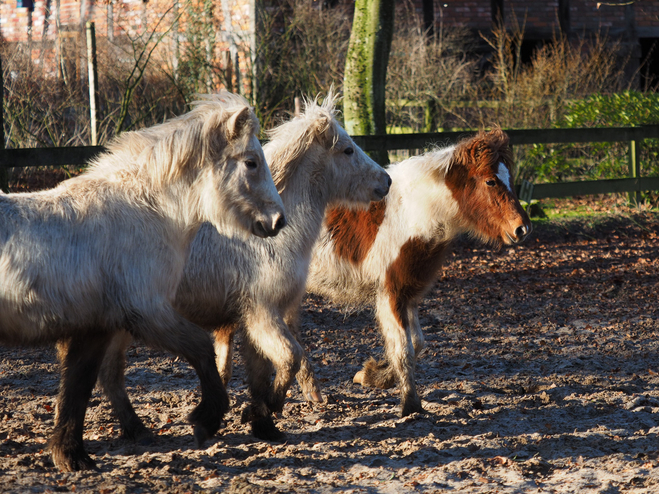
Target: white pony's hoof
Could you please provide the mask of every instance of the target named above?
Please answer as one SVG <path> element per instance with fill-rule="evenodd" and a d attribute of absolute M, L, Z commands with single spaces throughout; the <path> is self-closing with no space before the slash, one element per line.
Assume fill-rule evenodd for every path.
<path fill-rule="evenodd" d="M 317 390 L 314 390 L 309 393 L 308 397 L 308 401 L 314 402 L 317 403 L 323 403 L 324 399 L 321 392 Z"/>
<path fill-rule="evenodd" d="M 354 377 L 353 379 L 353 383 L 363 385 L 364 380 L 365 376 L 365 372 L 366 371 L 362 370 L 358 372 L 357 372 Z"/>

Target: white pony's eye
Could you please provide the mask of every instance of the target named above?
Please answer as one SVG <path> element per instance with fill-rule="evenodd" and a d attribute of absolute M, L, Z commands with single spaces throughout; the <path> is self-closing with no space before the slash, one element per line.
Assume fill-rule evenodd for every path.
<path fill-rule="evenodd" d="M 345 154 L 348 155 L 352 155 L 354 153 L 354 149 L 351 147 L 347 147 L 344 151 Z"/>
<path fill-rule="evenodd" d="M 248 169 L 252 170 L 255 170 L 258 166 L 257 162 L 253 160 L 247 160 L 245 161 L 245 165 Z"/>

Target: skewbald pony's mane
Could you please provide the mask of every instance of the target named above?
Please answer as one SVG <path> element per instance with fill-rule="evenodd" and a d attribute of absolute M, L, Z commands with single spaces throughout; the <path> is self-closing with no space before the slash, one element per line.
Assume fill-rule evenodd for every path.
<path fill-rule="evenodd" d="M 318 96 L 312 100 L 306 98 L 304 103 L 305 107 L 301 115 L 267 132 L 270 142 L 263 147 L 276 186 L 280 193 L 284 190 L 287 180 L 294 174 L 300 159 L 317 139 L 324 146 L 329 149 L 336 144 L 339 132 L 335 106 L 338 97 L 330 89 L 322 104 L 318 104 Z M 277 144 L 273 144 L 276 140 Z"/>
<path fill-rule="evenodd" d="M 509 168 L 512 174 L 514 164 L 507 134 L 497 126 L 490 131 L 480 131 L 476 135 L 461 139 L 458 143 L 444 147 L 437 147 L 429 152 L 415 157 L 409 158 L 406 162 L 415 167 L 421 175 L 443 181 L 448 173 L 456 166 L 464 168 L 465 172 L 480 174 L 497 168 L 499 162 L 504 162 Z"/>
<path fill-rule="evenodd" d="M 512 152 L 509 145 L 509 137 L 498 125 L 488 132 L 482 131 L 472 137 L 461 140 L 456 146 L 453 156 L 452 162 L 459 163 L 477 174 L 486 172 L 496 168 L 500 162 L 504 163 L 512 173 L 514 164 L 513 159 Z"/>
<path fill-rule="evenodd" d="M 103 154 L 90 165 L 90 172 L 105 175 L 113 173 L 139 173 L 147 178 L 153 183 L 168 183 L 202 167 L 208 158 L 230 144 L 237 146 L 246 146 L 246 142 L 234 142 L 239 135 L 231 135 L 226 125 L 229 119 L 236 116 L 240 124 L 247 132 L 243 132 L 244 136 L 254 135 L 259 132 L 259 123 L 245 98 L 223 90 L 216 94 L 210 95 L 198 95 L 199 99 L 191 104 L 192 108 L 189 112 L 152 127 L 124 133 L 114 139 L 108 146 L 108 152 Z M 129 160 L 119 159 L 107 160 L 108 155 L 131 156 Z"/>

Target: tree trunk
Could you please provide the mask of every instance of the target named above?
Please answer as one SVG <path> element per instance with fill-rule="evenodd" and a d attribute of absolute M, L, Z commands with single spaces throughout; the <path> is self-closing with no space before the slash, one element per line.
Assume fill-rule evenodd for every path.
<path fill-rule="evenodd" d="M 386 134 L 385 105 L 385 93 L 386 73 L 393 32 L 395 5 L 395 0 L 356 0 L 354 18 L 346 62 L 344 81 L 344 114 L 346 129 L 351 135 L 377 135 Z M 388 164 L 387 151 L 383 150 L 372 157 L 382 165 Z"/>

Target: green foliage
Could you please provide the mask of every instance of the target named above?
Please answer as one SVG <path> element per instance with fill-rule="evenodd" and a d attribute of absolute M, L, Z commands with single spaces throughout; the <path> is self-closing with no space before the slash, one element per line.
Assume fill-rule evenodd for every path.
<path fill-rule="evenodd" d="M 628 160 L 628 144 L 624 142 L 573 144 L 550 145 L 540 144 L 533 145 L 525 160 L 520 175 L 524 178 L 540 182 L 551 182 L 571 180 L 621 178 L 629 175 Z M 554 122 L 552 126 L 558 128 L 602 127 L 624 127 L 654 124 L 659 124 L 659 94 L 634 91 L 625 91 L 612 94 L 594 94 L 585 98 L 568 102 L 565 114 Z M 640 157 L 643 175 L 659 175 L 659 140 L 649 139 L 642 143 Z"/>
<path fill-rule="evenodd" d="M 566 127 L 570 128 L 604 126 L 618 126 L 622 127 L 655 124 L 659 124 L 659 94 L 650 92 L 646 93 L 635 91 L 626 91 L 609 95 L 595 94 L 583 99 L 568 103 L 568 111 L 561 121 L 556 122 L 555 127 Z"/>
<path fill-rule="evenodd" d="M 212 0 L 193 1 L 187 0 L 182 3 L 182 11 L 186 14 L 184 23 L 185 29 L 185 37 L 187 41 L 179 46 L 180 52 L 175 74 L 175 80 L 182 95 L 189 101 L 198 93 L 205 93 L 212 89 L 218 78 L 222 84 L 228 85 L 224 73 L 215 57 L 213 48 L 218 40 L 219 26 L 214 25 L 215 18 L 213 12 L 215 6 Z"/>

